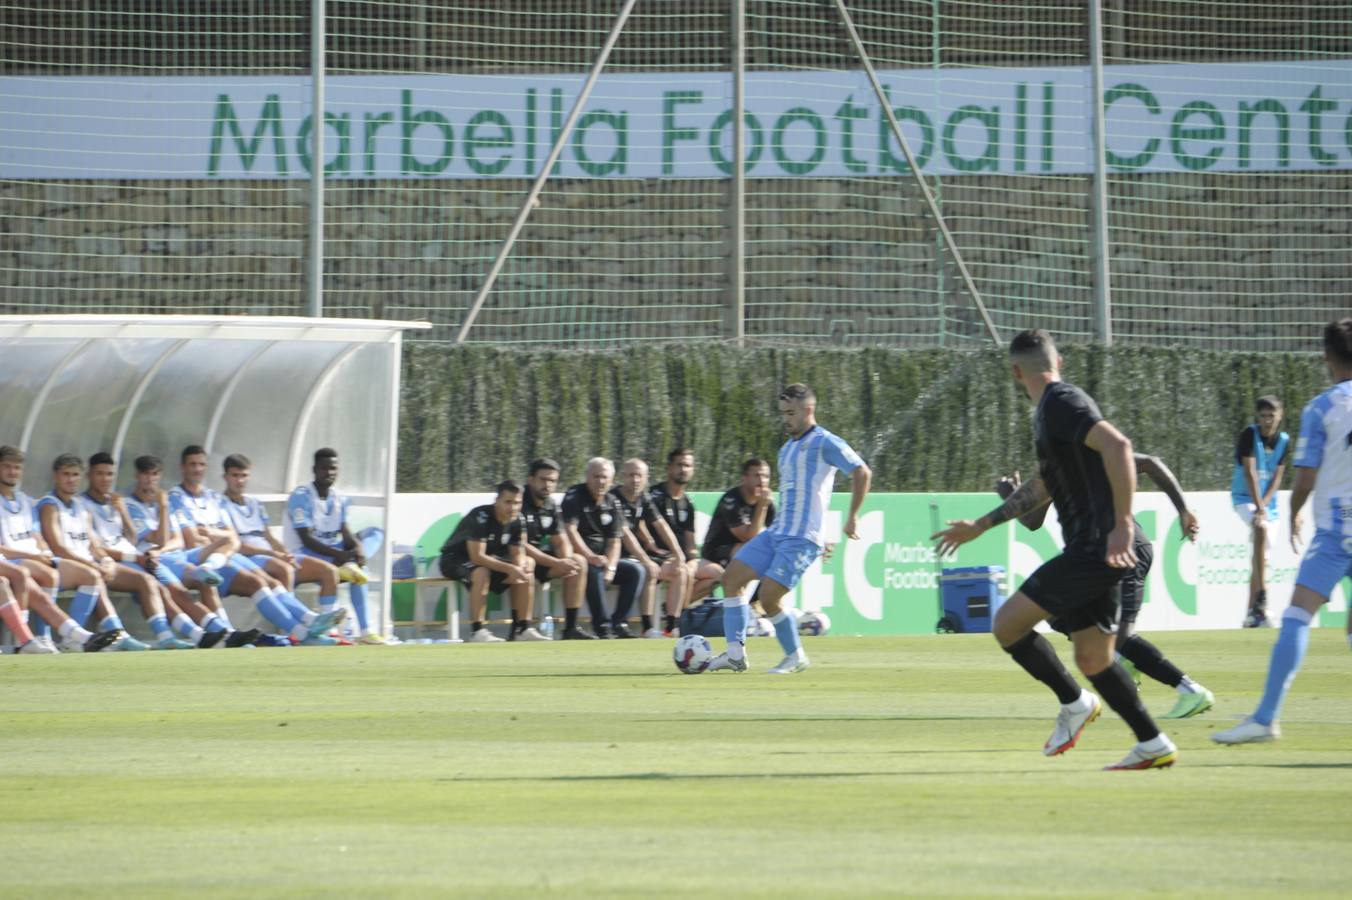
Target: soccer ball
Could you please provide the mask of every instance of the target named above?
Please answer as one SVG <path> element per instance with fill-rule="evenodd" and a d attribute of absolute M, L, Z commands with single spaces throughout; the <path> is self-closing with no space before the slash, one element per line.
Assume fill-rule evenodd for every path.
<path fill-rule="evenodd" d="M 830 619 L 824 612 L 816 611 L 806 611 L 799 621 L 799 631 L 801 635 L 810 636 L 819 636 L 827 634 L 830 628 Z"/>
<path fill-rule="evenodd" d="M 775 635 L 773 623 L 767 617 L 760 617 L 755 619 L 750 630 L 751 636 L 762 637 L 767 637 Z"/>
<path fill-rule="evenodd" d="M 674 644 L 673 656 L 676 667 L 684 674 L 699 674 L 704 672 L 709 666 L 713 656 L 712 648 L 707 639 L 701 635 L 692 634 L 680 637 Z"/>

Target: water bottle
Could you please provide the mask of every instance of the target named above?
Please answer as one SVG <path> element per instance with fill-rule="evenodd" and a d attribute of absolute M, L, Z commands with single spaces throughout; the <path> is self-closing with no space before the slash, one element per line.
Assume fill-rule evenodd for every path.
<path fill-rule="evenodd" d="M 552 616 L 547 615 L 542 619 L 539 631 L 545 637 L 552 640 L 555 632 L 555 623 Z"/>

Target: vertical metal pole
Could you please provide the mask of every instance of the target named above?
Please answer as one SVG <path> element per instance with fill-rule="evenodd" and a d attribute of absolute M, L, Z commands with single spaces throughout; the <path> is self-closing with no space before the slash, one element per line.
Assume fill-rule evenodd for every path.
<path fill-rule="evenodd" d="M 535 203 L 565 146 L 580 115 L 637 1 L 626 0 L 622 8 L 551 148 L 506 237 L 498 249 L 495 259 L 477 293 L 455 340 L 455 344 L 463 344 L 504 266 L 507 257 L 516 242 Z"/>
<path fill-rule="evenodd" d="M 1090 199 L 1093 296 L 1092 330 L 1094 340 L 1106 346 L 1113 344 L 1111 312 L 1110 266 L 1110 240 L 1108 226 L 1108 194 L 1107 187 L 1103 63 L 1102 0 L 1090 0 L 1088 7 L 1088 28 L 1091 80 L 1091 99 L 1093 168 Z"/>
<path fill-rule="evenodd" d="M 324 222 L 325 110 L 325 47 L 326 41 L 325 0 L 311 0 L 312 142 L 311 165 L 308 195 L 306 306 L 308 316 L 319 317 L 323 315 L 323 279 L 324 257 L 323 226 Z"/>
<path fill-rule="evenodd" d="M 389 422 L 387 469 L 384 488 L 385 502 L 382 514 L 382 527 L 385 536 L 383 557 L 380 568 L 381 589 L 380 616 L 380 634 L 387 635 L 392 632 L 392 524 L 393 520 L 392 507 L 396 490 L 398 431 L 399 424 L 402 346 L 402 332 L 397 331 L 387 346 L 390 352 L 390 392 L 388 400 Z"/>
<path fill-rule="evenodd" d="M 729 227 L 731 231 L 730 294 L 733 322 L 733 336 L 737 347 L 744 347 L 746 318 L 745 303 L 745 160 L 746 156 L 745 135 L 746 0 L 732 0 L 733 102 L 732 129 L 732 160 L 731 203 Z"/>

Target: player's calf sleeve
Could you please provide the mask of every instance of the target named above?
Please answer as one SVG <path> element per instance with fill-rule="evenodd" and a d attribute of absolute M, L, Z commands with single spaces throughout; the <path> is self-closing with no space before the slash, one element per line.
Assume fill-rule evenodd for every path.
<path fill-rule="evenodd" d="M 11 631 L 20 646 L 33 640 L 33 635 L 21 617 L 18 604 L 12 599 L 0 606 L 0 618 Z"/>
<path fill-rule="evenodd" d="M 797 620 L 786 610 L 782 610 L 770 619 L 775 631 L 776 637 L 787 655 L 795 655 L 801 648 L 801 641 L 799 633 Z"/>
<path fill-rule="evenodd" d="M 1161 733 L 1144 706 L 1134 683 L 1121 667 L 1115 662 L 1103 671 L 1087 677 L 1103 699 L 1129 726 L 1139 741 L 1150 741 Z"/>
<path fill-rule="evenodd" d="M 269 589 L 263 588 L 253 594 L 251 599 L 259 613 L 267 620 L 285 632 L 290 632 L 301 624 L 292 617 L 288 610 L 272 595 Z"/>
<path fill-rule="evenodd" d="M 367 601 L 368 589 L 366 585 L 354 584 L 349 584 L 349 598 L 362 633 L 366 634 L 368 630 L 368 620 Z"/>
<path fill-rule="evenodd" d="M 1004 649 L 1027 673 L 1050 688 L 1062 705 L 1074 702 L 1081 696 L 1082 689 L 1061 662 L 1051 644 L 1039 633 L 1032 632 Z"/>
<path fill-rule="evenodd" d="M 307 607 L 291 592 L 284 589 L 276 588 L 273 592 L 274 597 L 287 609 L 296 620 L 308 625 L 315 617 L 314 613 Z"/>
<path fill-rule="evenodd" d="M 1254 720 L 1264 725 L 1270 725 L 1278 719 L 1284 698 L 1302 663 L 1309 642 L 1309 628 L 1313 617 L 1311 613 L 1296 606 L 1289 606 L 1283 615 L 1280 634 L 1273 648 L 1263 696 L 1259 705 L 1253 716 Z"/>
<path fill-rule="evenodd" d="M 1133 634 L 1118 646 L 1119 653 L 1133 664 L 1143 674 L 1170 687 L 1179 687 L 1185 674 L 1166 659 L 1157 647 L 1137 634 Z"/>
<path fill-rule="evenodd" d="M 747 599 L 743 597 L 730 597 L 723 600 L 723 614 L 724 634 L 731 652 L 734 644 L 740 649 L 745 643 L 750 611 Z"/>
<path fill-rule="evenodd" d="M 99 591 L 97 587 L 88 585 L 77 588 L 69 610 L 69 615 L 77 624 L 84 625 L 94 610 L 99 598 Z"/>

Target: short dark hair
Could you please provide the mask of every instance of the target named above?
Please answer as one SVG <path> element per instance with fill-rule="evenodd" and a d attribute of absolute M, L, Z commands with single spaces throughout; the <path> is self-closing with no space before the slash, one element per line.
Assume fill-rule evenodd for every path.
<path fill-rule="evenodd" d="M 116 462 L 111 454 L 107 451 L 99 451 L 92 455 L 88 461 L 88 467 L 91 469 L 96 466 L 101 465 L 111 465 L 116 466 Z"/>
<path fill-rule="evenodd" d="M 793 383 L 784 387 L 778 395 L 778 399 L 788 401 L 800 401 L 806 403 L 815 403 L 816 397 L 815 393 L 808 385 L 801 383 Z"/>
<path fill-rule="evenodd" d="M 1280 411 L 1283 407 L 1281 400 L 1275 395 L 1270 394 L 1259 397 L 1255 402 L 1255 412 L 1261 412 L 1267 410 Z"/>
<path fill-rule="evenodd" d="M 496 486 L 496 491 L 499 496 L 505 493 L 519 494 L 522 493 L 522 488 L 518 483 L 510 479 L 499 482 Z"/>
<path fill-rule="evenodd" d="M 536 459 L 529 464 L 528 471 L 528 477 L 534 477 L 539 471 L 546 470 L 551 470 L 557 472 L 561 472 L 560 466 L 554 459 L 545 457 Z"/>
<path fill-rule="evenodd" d="M 315 451 L 313 458 L 314 466 L 319 466 L 322 460 L 331 459 L 336 460 L 339 455 L 337 451 L 330 447 L 324 447 Z"/>
<path fill-rule="evenodd" d="M 230 454 L 223 460 L 223 471 L 227 471 L 231 469 L 251 469 L 252 465 L 251 461 L 245 454 Z"/>
<path fill-rule="evenodd" d="M 1333 321 L 1326 325 L 1323 334 L 1323 342 L 1326 353 L 1344 366 L 1352 366 L 1352 317 L 1345 317 L 1338 320 Z"/>
<path fill-rule="evenodd" d="M 1012 338 L 1009 347 L 1009 353 L 1011 357 L 1035 358 L 1039 360 L 1050 369 L 1055 367 L 1057 358 L 1057 349 L 1051 334 L 1042 328 L 1021 331 Z"/>
<path fill-rule="evenodd" d="M 690 456 L 693 458 L 695 454 L 693 450 L 687 447 L 683 447 L 672 450 L 668 455 L 666 463 L 670 464 L 682 456 Z"/>
<path fill-rule="evenodd" d="M 4 445 L 0 447 L 0 462 L 17 462 L 22 463 L 25 459 L 25 455 L 22 451 L 15 447 L 10 445 Z"/>
<path fill-rule="evenodd" d="M 64 453 L 57 456 L 54 460 L 52 466 L 52 471 L 55 472 L 68 468 L 76 468 L 84 471 L 84 463 L 78 455 L 68 453 Z"/>
<path fill-rule="evenodd" d="M 183 448 L 180 455 L 180 462 L 183 463 L 191 456 L 199 455 L 208 456 L 206 450 L 200 445 L 193 444 Z"/>
<path fill-rule="evenodd" d="M 753 457 L 747 460 L 742 464 L 741 471 L 742 476 L 748 473 L 753 469 L 763 467 L 770 467 L 769 462 L 765 459 Z"/>
<path fill-rule="evenodd" d="M 158 457 L 151 455 L 143 455 L 136 458 L 134 462 L 135 468 L 138 473 L 146 473 L 156 471 L 163 471 L 163 466 L 162 461 Z"/>

